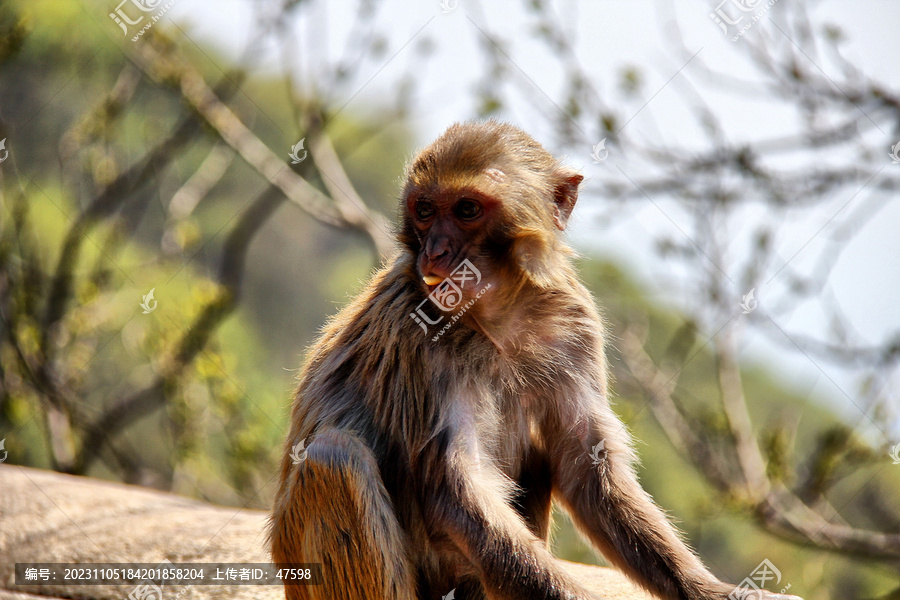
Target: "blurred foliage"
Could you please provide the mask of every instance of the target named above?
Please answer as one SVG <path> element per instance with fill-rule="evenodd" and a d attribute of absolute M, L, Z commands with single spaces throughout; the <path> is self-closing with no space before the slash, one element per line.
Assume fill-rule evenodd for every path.
<path fill-rule="evenodd" d="M 0 67 L 0 129 L 11 155 L 0 170 L 3 196 L 0 217 L 0 283 L 8 300 L 2 316 L 0 424 L 12 462 L 54 469 L 45 392 L 28 367 L 41 362 L 41 321 L 63 240 L 89 201 L 170 132 L 186 113 L 177 98 L 142 79 L 125 105 L 117 106 L 107 97 L 130 67 L 100 2 L 91 10 L 82 3 L 41 1 L 3 4 L 0 16 L 4 50 Z M 116 443 L 86 474 L 150 485 L 227 504 L 268 506 L 289 403 L 292 373 L 322 322 L 370 272 L 375 260 L 364 241 L 349 233 L 325 230 L 286 202 L 258 234 L 249 251 L 241 305 L 176 381 L 167 382 L 164 408 L 120 431 L 108 432 Z M 120 212 L 87 230 L 72 275 L 74 286 L 64 317 L 56 326 L 52 377 L 61 388 L 78 395 L 70 416 L 73 434 L 60 442 L 76 448 L 78 428 L 132 389 L 140 389 L 162 373 L 202 307 L 224 292 L 214 278 L 227 228 L 265 182 L 238 159 L 173 235 L 175 251 L 161 243 L 167 223 L 166 204 L 209 154 L 214 140 L 208 134 L 197 139 L 126 200 Z M 384 173 L 400 174 L 410 143 L 402 124 L 386 132 L 380 124 L 356 122 L 347 114 L 330 125 L 331 137 L 355 184 L 380 210 L 393 211 L 396 182 Z M 280 130 L 277 125 L 294 122 L 284 79 L 260 77 L 245 83 L 234 107 L 272 147 L 289 148 L 303 132 Z M 217 66 L 227 62 L 210 49 L 187 49 L 212 82 L 222 75 Z M 145 315 L 139 303 L 152 288 L 159 306 Z M 85 35 L 66 35 L 75 26 Z"/>

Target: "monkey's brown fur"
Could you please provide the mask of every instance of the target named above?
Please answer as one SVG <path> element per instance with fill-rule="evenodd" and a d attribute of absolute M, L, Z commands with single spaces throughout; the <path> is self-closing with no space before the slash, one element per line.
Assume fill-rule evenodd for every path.
<path fill-rule="evenodd" d="M 592 597 L 557 567 L 547 549 L 551 499 L 556 499 L 602 554 L 652 592 L 666 599 L 723 600 L 734 588 L 712 577 L 637 482 L 628 432 L 609 407 L 603 324 L 591 296 L 578 279 L 561 232 L 576 201 L 581 176 L 564 167 L 527 134 L 513 126 L 492 122 L 456 124 L 411 161 L 401 202 L 400 251 L 355 300 L 328 323 L 301 372 L 270 530 L 272 554 L 277 563 L 322 562 L 324 585 L 285 587 L 289 599 L 393 600 L 438 599 L 455 589 L 458 599 L 580 599 Z M 411 316 L 431 291 L 422 276 L 445 277 L 466 258 L 483 276 L 478 286 L 462 287 L 467 301 L 489 287 L 443 335 L 433 335 L 450 317 L 429 305 L 432 318 L 446 317 L 426 333 Z M 308 457 L 296 466 L 288 454 L 304 440 Z"/>

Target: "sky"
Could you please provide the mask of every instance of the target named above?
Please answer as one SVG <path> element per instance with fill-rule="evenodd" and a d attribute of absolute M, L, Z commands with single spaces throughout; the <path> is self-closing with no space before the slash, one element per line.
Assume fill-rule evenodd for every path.
<path fill-rule="evenodd" d="M 417 99 L 409 119 L 420 145 L 426 144 L 450 124 L 476 114 L 472 92 L 483 72 L 482 29 L 505 39 L 513 68 L 533 85 L 533 96 L 511 104 L 504 116 L 541 140 L 553 137 L 542 111 L 553 111 L 566 77 L 541 43 L 534 41 L 533 20 L 520 1 L 469 2 L 465 0 L 387 1 L 379 4 L 376 21 L 387 35 L 385 55 L 376 57 L 360 52 L 359 76 L 339 91 L 338 106 L 363 114 L 393 92 L 402 76 L 412 69 L 419 69 Z M 585 69 L 608 91 L 625 66 L 641 66 L 644 76 L 638 111 L 626 127 L 648 143 L 698 145 L 704 141 L 685 108 L 682 78 L 697 83 L 692 66 L 673 48 L 674 30 L 680 30 L 684 49 L 715 70 L 739 77 L 753 77 L 739 46 L 746 40 L 729 41 L 710 16 L 720 4 L 716 2 L 655 2 L 628 0 L 552 2 L 560 20 L 576 41 L 576 51 Z M 604 198 L 589 192 L 582 195 L 570 235 L 579 250 L 613 258 L 644 284 L 656 299 L 677 306 L 689 302 L 692 291 L 688 275 L 659 262 L 651 243 L 661 232 L 676 236 L 689 229 L 686 215 L 664 198 L 638 204 L 621 217 L 608 222 L 597 218 L 608 206 Z M 900 329 L 900 309 L 896 300 L 900 291 L 900 199 L 885 199 L 879 215 L 849 243 L 832 275 L 829 288 L 864 341 L 876 343 Z M 900 29 L 900 3 L 871 0 L 852 2 L 834 0 L 815 3 L 812 17 L 840 25 L 845 34 L 844 54 L 870 76 L 900 88 L 897 34 Z M 351 26 L 357 2 L 338 0 L 301 10 L 291 26 L 298 41 L 293 61 L 299 86 L 315 86 L 321 65 L 331 64 L 360 33 Z M 799 353 L 786 351 L 760 334 L 750 334 L 742 356 L 767 365 L 800 392 L 828 398 L 851 419 L 855 409 L 845 395 L 854 396 L 857 374 L 834 365 L 813 362 Z M 236 61 L 246 44 L 253 10 L 260 5 L 248 0 L 179 0 L 167 14 L 195 42 L 209 44 Z M 781 104 L 760 97 L 704 84 L 697 91 L 722 118 L 733 141 L 762 139 L 794 130 L 797 115 Z M 778 249 L 778 255 L 799 268 L 814 257 L 827 237 L 816 232 L 839 226 L 844 216 L 867 197 L 865 190 L 857 198 L 849 194 L 831 199 L 819 210 L 787 224 L 789 234 Z M 600 141 L 598 134 L 586 142 L 583 152 L 568 153 L 565 161 L 585 174 L 585 189 L 607 169 L 630 169 L 633 161 L 611 147 L 609 160 L 596 165 L 590 157 L 591 145 Z M 819 337 L 826 326 L 815 303 L 795 307 L 780 326 Z M 260 72 L 279 72 L 283 67 L 279 47 L 272 42 L 253 55 Z M 745 35 L 769 33 L 783 18 L 779 0 Z M 883 143 L 885 161 L 891 169 L 888 153 L 898 131 L 868 132 L 875 144 Z M 748 207 L 747 224 L 769 218 L 764 207 Z M 422 39 L 431 38 L 433 50 L 422 71 Z M 751 234 L 750 226 L 736 228 L 736 260 L 740 260 L 740 237 Z M 756 295 L 764 306 L 767 289 L 759 288 Z"/>

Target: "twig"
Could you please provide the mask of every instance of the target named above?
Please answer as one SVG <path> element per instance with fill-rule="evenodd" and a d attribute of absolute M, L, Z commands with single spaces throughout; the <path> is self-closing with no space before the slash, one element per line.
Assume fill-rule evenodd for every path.
<path fill-rule="evenodd" d="M 392 252 L 392 245 L 384 230 L 380 228 L 368 210 L 361 207 L 351 212 L 342 211 L 330 198 L 288 167 L 284 161 L 276 155 L 225 105 L 205 82 L 200 74 L 187 64 L 169 56 L 164 59 L 149 43 L 141 45 L 142 68 L 151 76 L 160 77 L 150 65 L 169 65 L 164 71 L 168 78 L 174 78 L 183 97 L 216 132 L 230 146 L 251 166 L 273 185 L 277 186 L 289 199 L 318 221 L 333 226 L 358 230 L 369 236 L 382 258 Z M 365 214 L 368 218 L 362 219 L 359 214 Z"/>
<path fill-rule="evenodd" d="M 131 423 L 164 404 L 166 393 L 170 393 L 184 370 L 204 347 L 217 327 L 234 309 L 240 296 L 246 253 L 253 238 L 260 228 L 284 200 L 280 190 L 270 186 L 252 203 L 230 233 L 225 243 L 218 280 L 222 287 L 217 295 L 201 309 L 200 313 L 181 338 L 172 357 L 164 364 L 162 373 L 148 386 L 120 400 L 104 411 L 86 430 L 78 459 L 73 468 L 73 473 L 84 473 L 96 458 L 103 447 L 111 442 L 113 435 Z"/>
<path fill-rule="evenodd" d="M 622 350 L 622 356 L 631 375 L 648 397 L 651 409 L 667 437 L 676 449 L 689 455 L 695 464 L 699 465 L 705 474 L 719 491 L 725 492 L 731 489 L 734 485 L 709 441 L 700 437 L 693 426 L 683 416 L 672 396 L 677 385 L 679 372 L 664 372 L 657 367 L 644 349 L 640 338 L 632 328 L 628 328 L 622 334 L 619 342 Z"/>

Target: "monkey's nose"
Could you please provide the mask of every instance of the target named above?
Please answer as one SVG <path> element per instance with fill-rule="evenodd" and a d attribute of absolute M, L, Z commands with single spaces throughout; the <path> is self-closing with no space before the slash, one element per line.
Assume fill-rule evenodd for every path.
<path fill-rule="evenodd" d="M 433 263 L 448 254 L 449 250 L 449 240 L 444 236 L 432 240 L 425 248 L 425 254 L 429 262 Z"/>
<path fill-rule="evenodd" d="M 430 263 L 435 263 L 441 258 L 447 255 L 449 251 L 445 248 L 439 250 L 433 250 L 426 253 L 427 258 Z"/>

